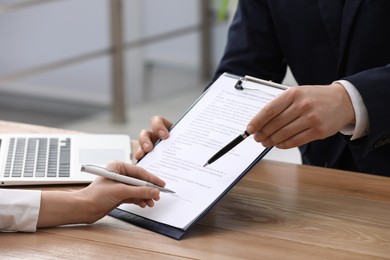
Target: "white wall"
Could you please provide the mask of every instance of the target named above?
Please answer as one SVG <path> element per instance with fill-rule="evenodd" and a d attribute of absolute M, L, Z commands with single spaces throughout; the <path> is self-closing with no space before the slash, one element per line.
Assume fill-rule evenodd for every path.
<path fill-rule="evenodd" d="M 8 13 L 0 14 L 0 77 L 42 65 L 62 60 L 82 54 L 109 48 L 109 13 L 107 0 L 66 0 L 53 2 L 28 7 Z M 6 83 L 0 84 L 0 92 L 21 93 L 25 95 L 50 97 L 58 99 L 73 100 L 90 103 L 108 105 L 110 101 L 110 60 L 108 56 L 103 56 L 73 65 L 26 77 L 22 79 Z M 150 36 L 178 28 L 193 25 L 199 23 L 199 1 L 195 0 L 132 0 L 124 1 L 125 25 L 125 38 L 127 42 Z M 152 44 L 144 48 L 130 49 L 126 51 L 126 83 L 127 91 L 126 95 L 130 104 L 141 102 L 143 98 L 142 90 L 144 77 L 144 61 L 149 60 L 172 64 L 189 70 L 196 71 L 199 63 L 199 41 L 197 32 L 173 40 L 169 40 L 156 44 Z M 15 2 L 2 0 L 1 4 Z"/>
<path fill-rule="evenodd" d="M 109 31 L 106 0 L 83 0 L 81 1 L 55 1 L 25 8 L 0 15 L 0 32 L 1 36 L 0 51 L 0 75 L 6 75 L 72 57 L 89 52 L 107 48 L 109 43 L 108 35 Z M 108 74 L 108 57 L 102 57 L 97 59 L 84 62 L 71 66 L 24 78 L 0 87 L 1 90 L 7 89 L 12 92 L 21 92 L 32 95 L 52 96 L 67 99 L 83 99 L 83 96 L 93 93 L 92 99 L 103 101 L 107 100 L 107 93 L 109 81 Z"/>

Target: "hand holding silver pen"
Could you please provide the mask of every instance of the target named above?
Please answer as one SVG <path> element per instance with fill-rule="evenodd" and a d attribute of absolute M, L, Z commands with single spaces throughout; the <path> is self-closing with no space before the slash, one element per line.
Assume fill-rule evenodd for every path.
<path fill-rule="evenodd" d="M 81 171 L 85 172 L 104 177 L 109 179 L 128 184 L 136 186 L 144 186 L 156 188 L 165 193 L 175 193 L 175 192 L 166 188 L 158 186 L 152 183 L 142 180 L 127 176 L 116 173 L 108 170 L 102 167 L 91 165 L 85 164 L 81 166 Z"/>

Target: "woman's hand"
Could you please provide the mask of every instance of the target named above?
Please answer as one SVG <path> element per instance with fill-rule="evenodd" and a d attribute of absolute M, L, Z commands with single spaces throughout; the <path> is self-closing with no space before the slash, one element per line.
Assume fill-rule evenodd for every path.
<path fill-rule="evenodd" d="M 101 177 L 97 177 L 89 186 L 83 189 L 69 192 L 63 191 L 42 191 L 41 204 L 37 227 L 47 227 L 67 224 L 86 223 L 92 223 L 103 217 L 113 209 L 123 203 L 131 203 L 139 205 L 141 207 L 154 207 L 154 202 L 160 200 L 160 192 L 157 188 L 134 186 L 128 185 Z M 147 181 L 163 187 L 165 186 L 165 182 L 142 168 L 128 163 L 116 161 L 108 164 L 107 169 L 118 173 Z"/>

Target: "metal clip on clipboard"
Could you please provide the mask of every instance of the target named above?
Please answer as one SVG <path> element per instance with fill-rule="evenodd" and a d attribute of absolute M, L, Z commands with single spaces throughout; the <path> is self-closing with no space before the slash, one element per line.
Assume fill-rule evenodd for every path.
<path fill-rule="evenodd" d="M 258 89 L 253 87 L 245 86 L 242 85 L 243 81 L 250 81 L 256 83 L 273 87 L 280 89 L 285 90 L 288 88 L 287 86 L 270 81 L 263 80 L 258 78 L 246 75 L 245 77 L 241 77 L 237 82 L 235 86 L 236 89 L 238 90 L 242 90 L 246 89 L 251 90 L 260 90 Z"/>

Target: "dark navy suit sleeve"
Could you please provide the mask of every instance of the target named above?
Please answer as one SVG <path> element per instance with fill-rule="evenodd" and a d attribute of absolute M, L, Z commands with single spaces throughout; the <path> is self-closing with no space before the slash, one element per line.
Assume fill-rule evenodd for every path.
<path fill-rule="evenodd" d="M 275 32 L 273 22 L 267 1 L 261 0 L 246 0 L 244 1 L 239 1 L 237 9 L 228 33 L 227 45 L 222 59 L 217 70 L 215 78 L 225 72 L 231 73 L 243 76 L 249 75 L 276 82 L 281 82 L 285 76 L 286 70 L 286 63 Z"/>
<path fill-rule="evenodd" d="M 384 146 L 390 147 L 390 47 L 390 32 L 389 28 L 390 24 L 390 1 L 381 0 L 375 1 L 363 0 L 353 21 L 353 25 L 349 37 L 348 48 L 341 67 L 345 69 L 345 79 L 351 82 L 357 89 L 362 97 L 368 112 L 369 122 L 369 131 L 367 136 L 359 142 L 352 142 L 353 145 L 359 144 L 364 154 L 367 154 L 378 149 L 383 150 Z"/>
<path fill-rule="evenodd" d="M 370 69 L 350 76 L 345 78 L 355 86 L 361 95 L 365 104 L 368 113 L 369 121 L 369 131 L 366 137 L 351 144 L 360 146 L 364 154 L 368 153 L 390 143 L 390 65 L 387 66 L 378 68 Z"/>
<path fill-rule="evenodd" d="M 303 162 L 308 164 L 390 176 L 390 167 L 387 161 L 390 154 L 390 27 L 390 0 L 348 0 L 342 1 L 332 0 L 303 0 L 299 1 L 279 0 L 241 0 L 229 30 L 226 49 L 218 67 L 215 78 L 225 72 L 241 75 L 249 75 L 280 83 L 284 78 L 288 64 L 299 85 L 330 85 L 334 80 L 344 79 L 350 81 L 360 93 L 367 109 L 369 118 L 369 131 L 367 136 L 351 142 L 339 133 L 325 139 L 314 141 L 301 147 Z"/>

